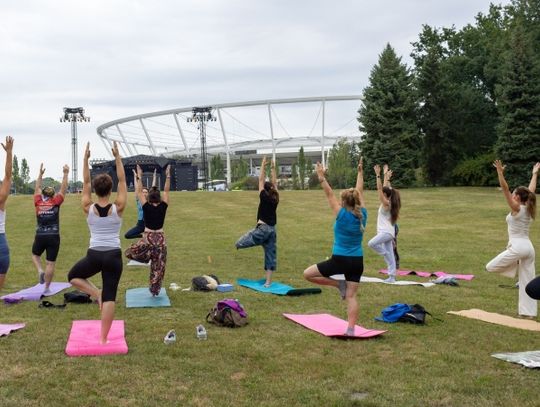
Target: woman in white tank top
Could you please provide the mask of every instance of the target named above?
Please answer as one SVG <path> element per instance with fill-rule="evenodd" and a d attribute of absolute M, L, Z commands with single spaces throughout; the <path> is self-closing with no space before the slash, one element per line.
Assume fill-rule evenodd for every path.
<path fill-rule="evenodd" d="M 5 234 L 5 226 L 6 212 L 5 205 L 10 192 L 12 176 L 13 156 L 13 145 L 14 141 L 12 137 L 8 135 L 5 142 L 1 144 L 6 153 L 5 172 L 3 181 L 0 187 L 0 291 L 4 284 L 10 262 L 9 249 Z"/>
<path fill-rule="evenodd" d="M 498 273 L 508 277 L 514 278 L 517 272 L 519 279 L 519 289 L 518 314 L 523 317 L 534 319 L 537 315 L 537 302 L 526 293 L 526 286 L 535 276 L 535 253 L 533 245 L 529 238 L 529 228 L 536 214 L 536 199 L 535 192 L 537 181 L 537 175 L 540 168 L 540 163 L 534 164 L 531 180 L 528 188 L 521 186 L 516 188 L 512 194 L 504 177 L 504 171 L 505 167 L 499 159 L 493 163 L 497 170 L 500 185 L 511 211 L 506 218 L 509 239 L 507 249 L 489 262 L 486 266 L 486 271 Z"/>

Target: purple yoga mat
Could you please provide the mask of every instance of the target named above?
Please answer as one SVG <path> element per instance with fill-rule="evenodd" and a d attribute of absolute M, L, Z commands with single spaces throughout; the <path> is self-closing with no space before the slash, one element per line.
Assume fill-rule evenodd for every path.
<path fill-rule="evenodd" d="M 353 339 L 364 338 L 369 338 L 377 336 L 387 332 L 386 330 L 377 330 L 367 329 L 358 325 L 355 325 L 355 336 L 348 336 L 344 335 L 348 325 L 347 322 L 329 314 L 288 314 L 284 313 L 283 316 L 309 329 L 330 337 Z"/>
<path fill-rule="evenodd" d="M 5 336 L 9 335 L 12 332 L 21 329 L 25 327 L 25 323 L 19 323 L 15 324 L 0 324 L 0 337 L 5 335 Z"/>
<path fill-rule="evenodd" d="M 20 291 L 15 293 L 10 294 L 0 297 L 5 303 L 10 303 L 17 302 L 22 300 L 33 301 L 38 301 L 43 297 L 55 295 L 65 289 L 71 287 L 71 283 L 66 283 L 52 282 L 50 286 L 50 290 L 46 293 L 44 293 L 45 288 L 45 284 L 38 284 L 34 286 Z"/>
<path fill-rule="evenodd" d="M 411 275 L 416 275 L 427 278 L 434 276 L 439 277 L 452 277 L 456 279 L 462 280 L 466 280 L 471 281 L 474 277 L 474 275 L 458 274 L 450 274 L 442 271 L 432 272 L 421 271 L 409 270 L 398 270 L 396 274 L 400 276 Z M 382 269 L 378 271 L 383 274 L 388 274 L 387 269 Z"/>

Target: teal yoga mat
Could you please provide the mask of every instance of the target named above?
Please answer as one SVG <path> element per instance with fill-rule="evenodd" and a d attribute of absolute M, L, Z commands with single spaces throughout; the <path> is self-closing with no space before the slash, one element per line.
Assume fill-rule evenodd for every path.
<path fill-rule="evenodd" d="M 237 284 L 257 291 L 279 295 L 283 295 L 296 296 L 308 294 L 316 294 L 321 293 L 321 288 L 307 288 L 295 289 L 295 288 L 282 283 L 276 282 L 271 283 L 270 287 L 264 287 L 265 279 L 257 280 L 242 279 L 238 279 Z"/>
<path fill-rule="evenodd" d="M 126 292 L 126 308 L 135 308 L 158 307 L 170 307 L 171 305 L 169 297 L 167 295 L 165 288 L 161 288 L 160 292 L 158 296 L 152 296 L 148 288 L 136 288 L 132 289 L 128 289 Z"/>

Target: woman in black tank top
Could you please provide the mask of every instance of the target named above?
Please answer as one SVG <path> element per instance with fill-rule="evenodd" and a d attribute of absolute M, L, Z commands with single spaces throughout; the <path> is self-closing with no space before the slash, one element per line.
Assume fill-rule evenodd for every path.
<path fill-rule="evenodd" d="M 153 296 L 158 296 L 160 292 L 165 272 L 167 253 L 167 246 L 163 228 L 165 218 L 168 206 L 170 185 L 170 164 L 166 169 L 166 179 L 162 197 L 157 187 L 152 187 L 148 193 L 146 198 L 142 192 L 142 170 L 140 166 L 137 166 L 137 184 L 138 198 L 142 205 L 145 228 L 141 239 L 129 247 L 125 252 L 126 258 L 145 263 L 150 263 L 149 290 Z"/>
<path fill-rule="evenodd" d="M 265 274 L 264 287 L 270 287 L 273 273 L 276 269 L 277 261 L 277 247 L 276 249 L 277 236 L 275 226 L 277 222 L 277 217 L 276 212 L 279 201 L 279 195 L 277 185 L 276 169 L 274 160 L 272 160 L 271 167 L 271 181 L 265 181 L 265 177 L 266 157 L 263 157 L 259 179 L 259 196 L 260 200 L 257 215 L 257 222 L 256 227 L 245 234 L 236 242 L 236 248 L 241 249 L 261 245 L 264 250 L 264 266 Z"/>

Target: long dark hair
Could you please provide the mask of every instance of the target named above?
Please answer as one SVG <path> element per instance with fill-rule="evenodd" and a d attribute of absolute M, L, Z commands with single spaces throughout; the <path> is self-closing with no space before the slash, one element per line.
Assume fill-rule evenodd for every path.
<path fill-rule="evenodd" d="M 536 212 L 536 195 L 527 188 L 523 186 L 520 186 L 515 189 L 514 193 L 519 196 L 521 204 L 525 204 L 530 217 L 535 220 Z"/>
<path fill-rule="evenodd" d="M 274 185 L 272 182 L 266 181 L 264 184 L 264 190 L 276 205 L 279 201 L 279 194 Z"/>
<path fill-rule="evenodd" d="M 384 186 L 383 191 L 384 195 L 389 199 L 390 203 L 391 224 L 395 224 L 399 217 L 400 207 L 401 209 L 401 203 L 399 191 L 395 189 Z"/>
<path fill-rule="evenodd" d="M 148 192 L 147 199 L 148 202 L 152 204 L 158 204 L 161 202 L 161 198 L 159 189 L 153 185 Z"/>

